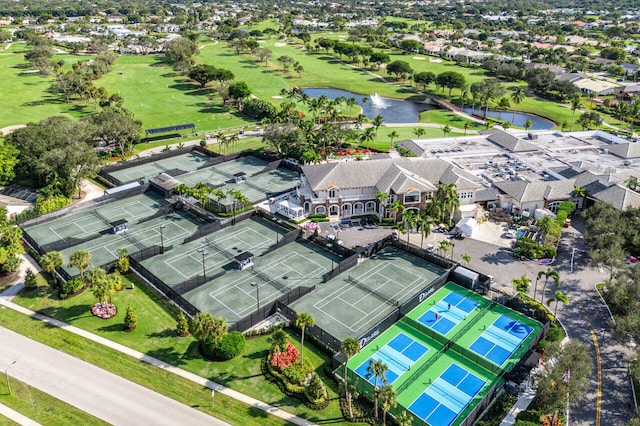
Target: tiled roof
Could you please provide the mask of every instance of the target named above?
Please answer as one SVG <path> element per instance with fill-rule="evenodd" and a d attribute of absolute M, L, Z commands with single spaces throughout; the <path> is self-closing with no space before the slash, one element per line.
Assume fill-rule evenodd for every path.
<path fill-rule="evenodd" d="M 474 176 L 463 170 L 441 159 L 425 158 L 404 158 L 363 161 L 343 162 L 303 166 L 302 169 L 308 183 L 314 191 L 325 190 L 331 185 L 335 185 L 341 189 L 367 187 L 375 186 L 379 191 L 386 192 L 390 190 L 401 192 L 408 187 L 416 187 L 422 190 L 434 190 L 440 183 L 455 184 L 459 190 L 471 190 L 479 187 Z"/>
<path fill-rule="evenodd" d="M 500 146 L 513 152 L 518 152 L 537 151 L 538 147 L 535 145 L 525 141 L 511 134 L 499 129 L 495 129 L 488 137 L 487 139 L 492 142 Z"/>

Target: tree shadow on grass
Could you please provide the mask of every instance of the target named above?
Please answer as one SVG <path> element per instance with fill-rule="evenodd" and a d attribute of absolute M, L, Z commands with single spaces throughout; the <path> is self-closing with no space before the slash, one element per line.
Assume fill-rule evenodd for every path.
<path fill-rule="evenodd" d="M 184 354 L 177 351 L 172 347 L 167 347 L 165 348 L 160 348 L 148 351 L 146 355 L 163 361 L 175 366 L 186 365 L 186 360 Z"/>
<path fill-rule="evenodd" d="M 165 330 L 158 332 L 151 333 L 147 334 L 147 337 L 152 338 L 163 338 L 176 337 L 176 335 L 175 330 L 171 329 L 165 329 Z"/>
<path fill-rule="evenodd" d="M 115 323 L 110 325 L 109 325 L 98 328 L 99 331 L 106 332 L 122 332 L 124 329 L 124 324 L 122 323 Z"/>
<path fill-rule="evenodd" d="M 247 415 L 253 418 L 267 419 L 268 415 L 268 413 L 256 407 L 250 406 L 247 410 Z"/>
<path fill-rule="evenodd" d="M 55 318 L 62 321 L 69 323 L 80 318 L 85 318 L 93 316 L 91 312 L 91 305 L 85 304 L 77 304 L 79 305 L 74 305 L 68 308 L 58 306 L 54 307 L 50 307 L 38 310 L 38 312 L 44 315 Z"/>
<path fill-rule="evenodd" d="M 169 86 L 169 88 L 179 90 L 185 92 L 190 91 L 197 92 L 201 91 L 199 85 L 191 83 L 184 82 L 180 82 Z M 193 93 L 187 93 L 190 94 L 195 94 Z"/>

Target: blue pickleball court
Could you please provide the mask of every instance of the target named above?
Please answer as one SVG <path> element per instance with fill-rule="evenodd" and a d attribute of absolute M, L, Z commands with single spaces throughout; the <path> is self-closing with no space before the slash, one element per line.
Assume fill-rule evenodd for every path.
<path fill-rule="evenodd" d="M 415 415 L 433 426 L 448 426 L 466 409 L 469 404 L 485 385 L 487 383 L 454 362 L 447 369 L 426 388 L 410 406 L 409 410 Z"/>
<path fill-rule="evenodd" d="M 391 384 L 399 377 L 411 368 L 412 365 L 428 352 L 429 348 L 425 346 L 403 333 L 399 333 L 392 340 L 382 347 L 355 370 L 357 374 L 364 378 L 373 384 L 375 379 L 367 370 L 371 360 L 384 362 L 388 366 L 385 376 L 387 383 Z"/>
<path fill-rule="evenodd" d="M 528 326 L 513 319 L 506 315 L 502 315 L 489 326 L 468 348 L 498 365 L 503 365 L 513 353 L 530 334 L 533 330 L 532 327 Z"/>

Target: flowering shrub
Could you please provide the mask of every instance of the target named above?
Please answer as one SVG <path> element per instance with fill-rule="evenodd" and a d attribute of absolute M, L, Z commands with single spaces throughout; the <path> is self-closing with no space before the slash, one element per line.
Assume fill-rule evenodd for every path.
<path fill-rule="evenodd" d="M 270 362 L 271 365 L 281 371 L 288 366 L 295 363 L 298 359 L 299 353 L 295 346 L 290 343 L 287 343 L 287 349 L 283 352 L 273 352 Z"/>

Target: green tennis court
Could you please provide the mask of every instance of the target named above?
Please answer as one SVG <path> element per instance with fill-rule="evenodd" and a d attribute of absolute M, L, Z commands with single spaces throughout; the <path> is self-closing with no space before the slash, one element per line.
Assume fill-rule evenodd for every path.
<path fill-rule="evenodd" d="M 408 253 L 389 246 L 368 260 L 317 288 L 313 297 L 305 297 L 293 303 L 290 307 L 298 312 L 307 312 L 316 319 L 316 324 L 339 339 L 359 336 L 395 309 L 397 305 L 407 300 L 443 273 L 444 269 Z"/>
<path fill-rule="evenodd" d="M 203 275 L 203 266 L 206 274 L 210 276 L 232 268 L 235 256 L 245 251 L 249 251 L 258 256 L 277 241 L 276 230 L 267 220 L 256 217 L 238 222 L 235 226 L 230 226 L 186 244 L 179 242 L 173 244 L 173 249 L 163 254 L 154 256 L 140 263 L 169 286 L 174 286 L 197 275 Z M 203 253 L 206 253 L 203 265 Z"/>
<path fill-rule="evenodd" d="M 110 175 L 124 183 L 141 179 L 155 176 L 163 172 L 176 169 L 187 171 L 192 171 L 205 164 L 209 158 L 205 155 L 194 152 L 184 154 L 172 157 L 115 171 L 109 173 Z"/>
<path fill-rule="evenodd" d="M 262 307 L 275 300 L 292 289 L 299 287 L 324 286 L 321 282 L 325 274 L 331 270 L 331 260 L 325 250 L 305 240 L 299 240 L 282 247 L 264 256 L 254 258 L 254 268 L 249 268 L 244 270 L 232 269 L 222 276 L 213 281 L 198 287 L 182 295 L 188 301 L 202 311 L 212 312 L 226 318 L 231 325 L 257 310 L 258 298 Z M 303 298 L 318 299 L 315 292 Z"/>
<path fill-rule="evenodd" d="M 231 189 L 239 190 L 253 203 L 265 198 L 267 192 L 274 193 L 282 192 L 293 188 L 299 181 L 299 174 L 284 168 L 280 168 L 264 171 L 270 163 L 252 156 L 245 156 L 240 158 L 178 176 L 174 179 L 190 187 L 194 186 L 198 183 L 205 182 L 213 186 L 218 187 L 224 191 Z M 242 183 L 235 183 L 235 173 L 246 173 L 246 181 Z M 220 201 L 224 204 L 231 205 L 233 201 L 231 197 Z"/>
<path fill-rule="evenodd" d="M 406 316 L 375 339 L 348 362 L 349 376 L 365 394 L 371 395 L 375 381 L 368 367 L 371 361 L 382 361 L 388 368 L 385 377 L 398 392 L 398 412 L 408 410 L 416 420 L 415 424 L 428 424 L 434 426 L 459 425 L 495 384 L 501 384 L 500 374 L 511 369 L 525 354 L 531 342 L 541 330 L 541 325 L 533 320 L 484 298 L 453 283 L 447 283 L 414 309 Z"/>

